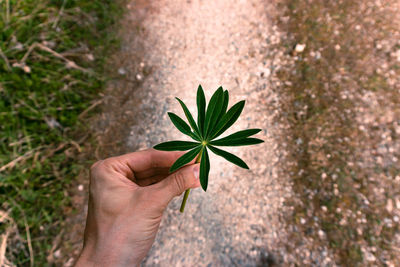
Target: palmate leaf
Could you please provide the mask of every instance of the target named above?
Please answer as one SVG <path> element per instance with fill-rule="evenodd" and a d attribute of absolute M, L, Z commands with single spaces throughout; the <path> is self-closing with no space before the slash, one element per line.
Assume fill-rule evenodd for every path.
<path fill-rule="evenodd" d="M 243 168 L 248 169 L 250 169 L 249 168 L 245 162 L 243 160 L 236 156 L 228 152 L 209 145 L 210 150 L 217 155 L 221 156 L 222 157 L 236 165 Z"/>
<path fill-rule="evenodd" d="M 237 139 L 227 140 L 229 139 L 221 140 L 223 139 L 211 141 L 210 144 L 216 146 L 241 146 L 258 144 L 263 142 L 265 141 L 255 138 L 245 138 L 241 139 Z"/>
<path fill-rule="evenodd" d="M 170 112 L 168 112 L 168 116 L 169 116 L 172 122 L 176 127 L 178 130 L 187 135 L 198 141 L 200 141 L 200 137 L 199 137 L 194 133 L 192 132 L 190 127 L 185 121 L 175 114 Z"/>
<path fill-rule="evenodd" d="M 245 105 L 245 101 L 240 101 L 228 109 L 229 101 L 229 92 L 220 87 L 215 91 L 207 106 L 204 90 L 200 84 L 197 90 L 197 96 L 196 101 L 198 113 L 196 122 L 184 102 L 177 98 L 187 118 L 187 122 L 172 112 L 168 114 L 171 120 L 178 130 L 200 142 L 178 141 L 171 141 L 162 143 L 154 146 L 155 149 L 167 151 L 189 151 L 176 160 L 170 169 L 170 173 L 175 171 L 192 161 L 197 155 L 200 162 L 200 182 L 203 189 L 207 190 L 210 167 L 210 161 L 207 148 L 217 155 L 222 157 L 234 164 L 245 169 L 249 168 L 243 160 L 233 154 L 215 147 L 218 146 L 242 146 L 262 143 L 263 140 L 250 137 L 262 131 L 259 129 L 246 129 L 229 135 L 218 140 L 215 140 L 237 121 Z M 189 191 L 186 191 L 181 210 L 183 210 Z"/>
<path fill-rule="evenodd" d="M 216 91 L 211 98 L 206 112 L 205 120 L 204 125 L 205 123 L 204 130 L 204 137 L 207 139 L 211 130 L 212 130 L 217 120 L 222 108 L 223 91 L 222 87 L 221 87 L 216 90 Z"/>
<path fill-rule="evenodd" d="M 175 161 L 175 162 L 171 167 L 169 171 L 172 173 L 173 172 L 184 166 L 186 164 L 193 160 L 199 153 L 201 150 L 203 146 L 199 145 L 201 146 L 196 147 L 183 155 Z"/>
<path fill-rule="evenodd" d="M 201 185 L 204 191 L 206 191 L 207 190 L 209 173 L 210 169 L 209 155 L 208 154 L 207 149 L 205 146 L 202 151 L 200 167 L 200 172 L 199 177 Z"/>
<path fill-rule="evenodd" d="M 204 123 L 205 117 L 206 101 L 204 92 L 200 84 L 197 91 L 197 104 L 198 114 L 198 118 L 197 122 L 201 136 L 204 136 Z"/>
<path fill-rule="evenodd" d="M 153 147 L 155 149 L 165 151 L 184 151 L 195 148 L 196 147 L 202 144 L 194 142 L 186 141 L 169 141 L 167 142 L 161 143 Z"/>
<path fill-rule="evenodd" d="M 210 141 L 211 140 L 217 137 L 227 130 L 228 128 L 234 124 L 239 117 L 244 107 L 245 103 L 245 101 L 244 100 L 237 103 L 233 106 L 223 115 L 213 131 L 210 137 Z"/>
<path fill-rule="evenodd" d="M 194 120 L 192 115 L 185 104 L 180 99 L 176 97 L 176 98 L 179 102 L 181 106 L 184 111 L 186 118 L 187 118 L 190 125 L 194 131 L 198 136 L 200 139 L 201 135 L 200 132 Z"/>

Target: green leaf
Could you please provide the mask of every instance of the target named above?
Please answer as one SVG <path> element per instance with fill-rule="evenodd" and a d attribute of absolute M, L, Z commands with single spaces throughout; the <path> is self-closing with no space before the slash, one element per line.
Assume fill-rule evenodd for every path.
<path fill-rule="evenodd" d="M 175 161 L 175 163 L 171 166 L 170 171 L 171 173 L 177 170 L 183 166 L 188 163 L 192 160 L 198 155 L 201 150 L 203 146 L 199 145 L 201 146 L 196 147 L 183 155 Z"/>
<path fill-rule="evenodd" d="M 202 152 L 200 167 L 200 172 L 199 176 L 201 185 L 204 191 L 206 191 L 207 190 L 209 173 L 210 169 L 210 164 L 208 152 L 206 147 L 205 146 Z"/>
<path fill-rule="evenodd" d="M 187 135 L 188 135 L 191 133 L 191 129 L 190 127 L 185 121 L 175 114 L 171 112 L 168 112 L 168 115 L 171 120 L 176 127 L 183 133 Z"/>
<path fill-rule="evenodd" d="M 204 136 L 207 138 L 209 136 L 210 132 L 213 128 L 217 120 L 219 115 L 222 108 L 222 103 L 223 91 L 222 87 L 219 87 L 213 95 L 210 100 L 209 104 L 207 108 L 205 119 Z"/>
<path fill-rule="evenodd" d="M 245 129 L 247 130 L 242 130 L 234 133 L 218 140 L 219 141 L 223 141 L 227 140 L 230 141 L 236 139 L 243 139 L 245 138 L 253 135 L 256 134 L 262 130 L 260 129 Z"/>
<path fill-rule="evenodd" d="M 226 112 L 227 110 L 228 105 L 229 101 L 229 95 L 228 90 L 225 90 L 223 96 L 223 105 L 217 121 L 218 122 Z"/>
<path fill-rule="evenodd" d="M 230 108 L 222 117 L 218 123 L 213 131 L 213 133 L 211 136 L 211 140 L 217 137 L 227 130 L 228 128 L 234 124 L 239 117 L 243 109 L 245 104 L 245 103 L 244 99 Z"/>
<path fill-rule="evenodd" d="M 186 117 L 187 118 L 190 125 L 194 131 L 198 136 L 199 137 L 201 137 L 201 135 L 197 126 L 190 112 L 187 107 L 180 99 L 176 97 L 176 98 L 179 102 L 183 109 Z"/>
<path fill-rule="evenodd" d="M 198 116 L 197 125 L 198 123 L 199 130 L 202 136 L 204 136 L 204 123 L 205 117 L 206 101 L 204 92 L 201 85 L 199 85 L 197 92 L 197 102 Z"/>
<path fill-rule="evenodd" d="M 210 143 L 211 145 L 220 146 L 241 146 L 258 144 L 263 142 L 265 141 L 255 138 L 245 138 L 243 139 L 224 140 L 221 140 L 223 139 L 212 141 Z"/>
<path fill-rule="evenodd" d="M 170 112 L 168 114 L 171 120 L 178 130 L 179 130 L 183 133 L 189 136 L 195 140 L 200 141 L 201 139 L 196 133 L 192 132 L 190 127 L 185 121 L 175 114 Z"/>
<path fill-rule="evenodd" d="M 154 146 L 153 148 L 158 150 L 167 151 L 183 151 L 191 149 L 200 145 L 202 144 L 194 142 L 186 141 L 170 141 L 162 143 L 161 143 Z"/>
<path fill-rule="evenodd" d="M 247 169 L 249 169 L 249 168 L 245 162 L 243 160 L 236 156 L 228 152 L 209 145 L 210 150 L 217 155 L 218 155 L 235 164 L 240 167 Z"/>

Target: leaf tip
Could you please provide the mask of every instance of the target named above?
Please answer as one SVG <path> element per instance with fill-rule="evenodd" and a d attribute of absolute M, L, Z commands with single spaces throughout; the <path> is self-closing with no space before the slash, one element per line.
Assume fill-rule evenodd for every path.
<path fill-rule="evenodd" d="M 204 185 L 201 185 L 201 186 L 205 193 L 207 189 L 207 185 L 202 186 Z"/>
<path fill-rule="evenodd" d="M 159 144 L 155 145 L 151 148 L 158 150 L 159 146 Z"/>

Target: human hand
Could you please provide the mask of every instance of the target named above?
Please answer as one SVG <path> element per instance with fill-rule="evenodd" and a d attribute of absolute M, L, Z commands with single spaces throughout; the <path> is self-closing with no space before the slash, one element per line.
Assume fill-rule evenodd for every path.
<path fill-rule="evenodd" d="M 150 149 L 103 160 L 95 163 L 91 168 L 89 194 L 88 214 L 86 224 L 83 250 L 75 266 L 137 266 L 146 255 L 153 243 L 160 224 L 163 212 L 172 198 L 181 194 L 187 189 L 201 186 L 198 178 L 199 170 L 199 164 L 190 164 L 169 175 L 169 167 L 184 153 L 180 152 L 167 152 Z"/>

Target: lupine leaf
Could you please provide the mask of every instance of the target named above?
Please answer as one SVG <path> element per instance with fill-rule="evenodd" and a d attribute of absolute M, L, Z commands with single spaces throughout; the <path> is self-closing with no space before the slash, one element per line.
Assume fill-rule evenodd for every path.
<path fill-rule="evenodd" d="M 210 132 L 213 128 L 218 118 L 218 116 L 222 108 L 223 91 L 222 87 L 221 87 L 216 90 L 216 91 L 211 98 L 209 104 L 207 108 L 205 119 L 204 135 L 206 139 Z"/>
<path fill-rule="evenodd" d="M 199 173 L 200 178 L 200 182 L 203 189 L 205 191 L 207 190 L 209 173 L 210 169 L 209 155 L 208 154 L 207 149 L 208 148 L 204 147 L 202 153 L 200 167 L 200 175 Z"/>
<path fill-rule="evenodd" d="M 222 140 L 215 140 L 210 142 L 211 145 L 218 146 L 241 146 L 257 144 L 264 142 L 265 141 L 255 138 L 243 138 L 245 139 L 240 139 L 226 140 L 228 139 Z"/>
<path fill-rule="evenodd" d="M 183 109 L 186 117 L 187 118 L 190 125 L 196 134 L 200 137 L 201 135 L 197 126 L 194 120 L 192 115 L 185 104 L 178 98 L 176 96 L 176 98 L 179 102 Z"/>
<path fill-rule="evenodd" d="M 183 133 L 200 142 L 176 141 L 171 141 L 162 143 L 154 146 L 155 149 L 167 151 L 174 151 L 179 150 L 181 151 L 190 150 L 175 161 L 170 169 L 170 173 L 177 170 L 190 162 L 200 154 L 200 182 L 204 191 L 207 191 L 210 166 L 210 162 L 207 147 L 214 153 L 239 166 L 246 169 L 249 168 L 243 160 L 233 154 L 215 147 L 218 146 L 240 146 L 258 144 L 263 142 L 263 140 L 249 137 L 261 131 L 261 129 L 248 129 L 236 132 L 218 140 L 213 140 L 222 134 L 237 121 L 245 105 L 245 101 L 240 101 L 228 109 L 229 103 L 229 92 L 220 87 L 215 91 L 207 105 L 203 88 L 200 84 L 197 91 L 197 124 L 186 105 L 178 98 L 176 98 L 179 102 L 183 109 L 188 122 L 186 122 L 175 114 L 169 112 L 168 114 L 175 126 Z M 182 211 L 188 195 L 186 193 L 181 209 Z"/>
<path fill-rule="evenodd" d="M 219 121 L 225 113 L 226 113 L 229 101 L 229 95 L 228 90 L 225 90 L 223 94 L 223 105 L 217 121 L 218 124 Z"/>
<path fill-rule="evenodd" d="M 224 141 L 226 140 L 231 141 L 235 139 L 243 139 L 245 138 L 253 135 L 256 134 L 262 130 L 260 129 L 247 129 L 245 130 L 239 131 L 225 137 L 218 140 L 219 141 Z"/>
<path fill-rule="evenodd" d="M 239 117 L 243 109 L 245 104 L 245 103 L 244 99 L 230 108 L 222 117 L 217 125 L 213 131 L 213 133 L 210 137 L 211 140 L 217 137 L 227 130 L 228 128 L 234 124 Z"/>
<path fill-rule="evenodd" d="M 172 173 L 191 161 L 192 160 L 198 155 L 201 150 L 203 146 L 199 145 L 201 146 L 196 147 L 183 155 L 175 161 L 175 162 L 171 167 L 169 171 Z"/>
<path fill-rule="evenodd" d="M 206 101 L 204 92 L 201 85 L 199 85 L 197 92 L 197 102 L 198 116 L 197 125 L 198 123 L 199 130 L 202 136 L 204 136 L 204 123 L 205 117 Z"/>
<path fill-rule="evenodd" d="M 168 114 L 171 120 L 178 130 L 194 139 L 195 140 L 199 141 L 202 139 L 194 132 L 192 132 L 190 126 L 181 118 L 175 114 L 170 112 Z"/>
<path fill-rule="evenodd" d="M 200 140 L 191 130 L 190 126 L 181 118 L 175 114 L 170 112 L 168 112 L 168 114 L 172 122 L 176 127 L 178 130 L 187 135 L 195 139 L 196 140 L 200 141 Z"/>
<path fill-rule="evenodd" d="M 202 144 L 194 142 L 186 141 L 169 141 L 167 142 L 161 143 L 154 146 L 153 148 L 158 150 L 167 151 L 184 151 L 195 148 L 196 147 Z"/>
<path fill-rule="evenodd" d="M 236 156 L 228 152 L 217 148 L 210 145 L 208 145 L 208 146 L 212 152 L 239 166 L 240 167 L 247 169 L 249 169 L 249 168 L 245 162 L 243 160 Z"/>

